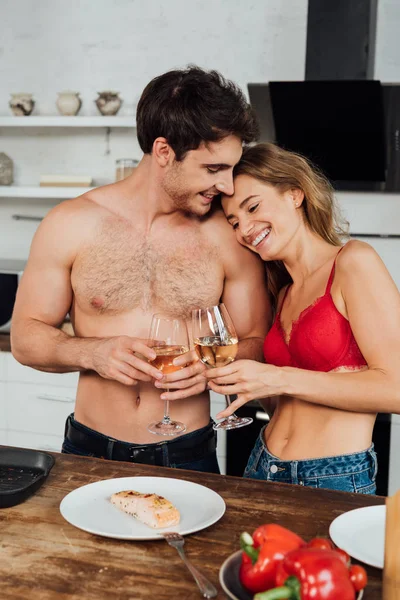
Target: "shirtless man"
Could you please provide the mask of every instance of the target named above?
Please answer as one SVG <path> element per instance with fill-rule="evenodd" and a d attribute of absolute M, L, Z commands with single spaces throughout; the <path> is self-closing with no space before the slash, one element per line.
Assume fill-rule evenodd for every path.
<path fill-rule="evenodd" d="M 132 175 L 120 182 L 98 188 L 70 201 L 63 202 L 50 211 L 37 230 L 15 304 L 11 336 L 13 356 L 21 363 L 46 372 L 80 372 L 75 411 L 67 420 L 63 451 L 112 459 L 219 472 L 216 457 L 216 437 L 210 421 L 210 406 L 203 366 L 192 351 L 190 365 L 168 376 L 171 417 L 187 424 L 186 433 L 175 438 L 156 439 L 147 429 L 149 423 L 162 417 L 163 404 L 160 398 L 165 378 L 158 389 L 154 384 L 163 375 L 147 362 L 156 355 L 146 344 L 152 314 L 158 312 L 189 318 L 192 309 L 224 302 L 234 321 L 240 341 L 239 356 L 259 360 L 270 316 L 263 265 L 257 256 L 237 244 L 234 233 L 219 210 L 211 210 L 212 201 L 219 192 L 233 194 L 232 170 L 242 155 L 242 144 L 253 140 L 257 129 L 250 108 L 239 89 L 216 73 L 194 68 L 172 71 L 153 79 L 144 90 L 137 109 L 137 134 L 144 156 Z M 71 337 L 59 329 L 68 312 L 76 335 Z"/>

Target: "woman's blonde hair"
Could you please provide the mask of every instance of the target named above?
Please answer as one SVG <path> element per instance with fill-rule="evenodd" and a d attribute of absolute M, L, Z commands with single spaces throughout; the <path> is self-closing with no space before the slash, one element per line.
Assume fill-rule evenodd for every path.
<path fill-rule="evenodd" d="M 272 143 L 261 143 L 244 149 L 240 162 L 234 167 L 234 177 L 241 175 L 246 175 L 277 188 L 282 193 L 290 189 L 299 189 L 304 192 L 303 210 L 304 220 L 309 229 L 333 246 L 341 246 L 344 238 L 348 238 L 348 223 L 341 216 L 335 201 L 333 188 L 327 178 L 306 158 L 296 153 L 285 150 Z M 293 281 L 282 261 L 268 261 L 267 272 L 268 285 L 275 306 L 280 289 Z"/>

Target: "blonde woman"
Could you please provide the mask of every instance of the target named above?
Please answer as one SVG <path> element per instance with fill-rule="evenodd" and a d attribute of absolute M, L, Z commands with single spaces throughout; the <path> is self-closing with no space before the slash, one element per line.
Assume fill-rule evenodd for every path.
<path fill-rule="evenodd" d="M 235 231 L 239 243 L 257 253 L 266 262 L 270 289 L 275 303 L 275 320 L 264 342 L 265 364 L 249 360 L 239 360 L 223 368 L 207 371 L 210 389 L 222 394 L 237 394 L 237 400 L 217 417 L 225 417 L 250 400 L 266 398 L 276 406 L 270 422 L 260 434 L 244 473 L 248 477 L 372 495 L 376 490 L 377 459 L 372 443 L 372 434 L 377 412 L 400 413 L 400 295 L 384 264 L 373 248 L 364 242 L 348 239 L 335 208 L 332 188 L 327 179 L 303 157 L 270 144 L 260 144 L 246 150 L 235 169 L 234 196 L 223 196 L 222 205 L 227 219 Z"/>

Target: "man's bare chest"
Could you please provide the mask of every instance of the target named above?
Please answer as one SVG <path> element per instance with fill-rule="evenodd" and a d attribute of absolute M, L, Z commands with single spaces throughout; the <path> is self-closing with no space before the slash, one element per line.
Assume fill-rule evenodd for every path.
<path fill-rule="evenodd" d="M 83 248 L 75 261 L 71 277 L 76 301 L 83 310 L 115 314 L 135 309 L 139 309 L 147 313 L 157 310 L 178 315 L 189 315 L 192 308 L 217 303 L 221 295 L 224 276 L 217 246 L 212 244 L 199 232 L 182 236 L 169 234 L 150 239 L 131 231 L 120 231 L 119 234 L 102 235 L 92 243 Z"/>

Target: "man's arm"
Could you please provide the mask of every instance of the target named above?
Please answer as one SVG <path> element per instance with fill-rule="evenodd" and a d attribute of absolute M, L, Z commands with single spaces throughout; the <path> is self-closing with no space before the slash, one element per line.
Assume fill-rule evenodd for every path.
<path fill-rule="evenodd" d="M 85 368 L 82 362 L 82 345 L 74 339 L 58 329 L 69 310 L 72 302 L 72 291 L 70 281 L 70 272 L 74 257 L 74 245 L 71 241 L 68 228 L 62 233 L 60 220 L 68 218 L 70 211 L 69 203 L 64 203 L 51 211 L 39 227 L 34 237 L 27 265 L 18 288 L 12 321 L 11 336 L 11 344 L 14 357 L 20 362 L 41 370 L 61 372 L 76 371 Z M 64 354 L 63 349 L 68 347 L 68 359 Z"/>
<path fill-rule="evenodd" d="M 34 237 L 28 262 L 19 286 L 13 314 L 11 332 L 11 346 L 14 357 L 21 363 L 43 371 L 52 372 L 64 372 L 88 370 L 94 370 L 103 377 L 116 380 L 127 385 L 134 385 L 138 379 L 149 381 L 153 378 L 159 378 L 160 373 L 146 362 L 134 356 L 134 352 L 140 352 L 148 359 L 154 358 L 154 352 L 138 340 L 124 336 L 109 338 L 82 338 L 72 337 L 63 332 L 59 328 L 71 306 L 73 295 L 70 278 L 71 270 L 83 231 L 87 234 L 93 219 L 93 203 L 79 199 L 60 204 L 48 214 L 39 227 Z"/>

